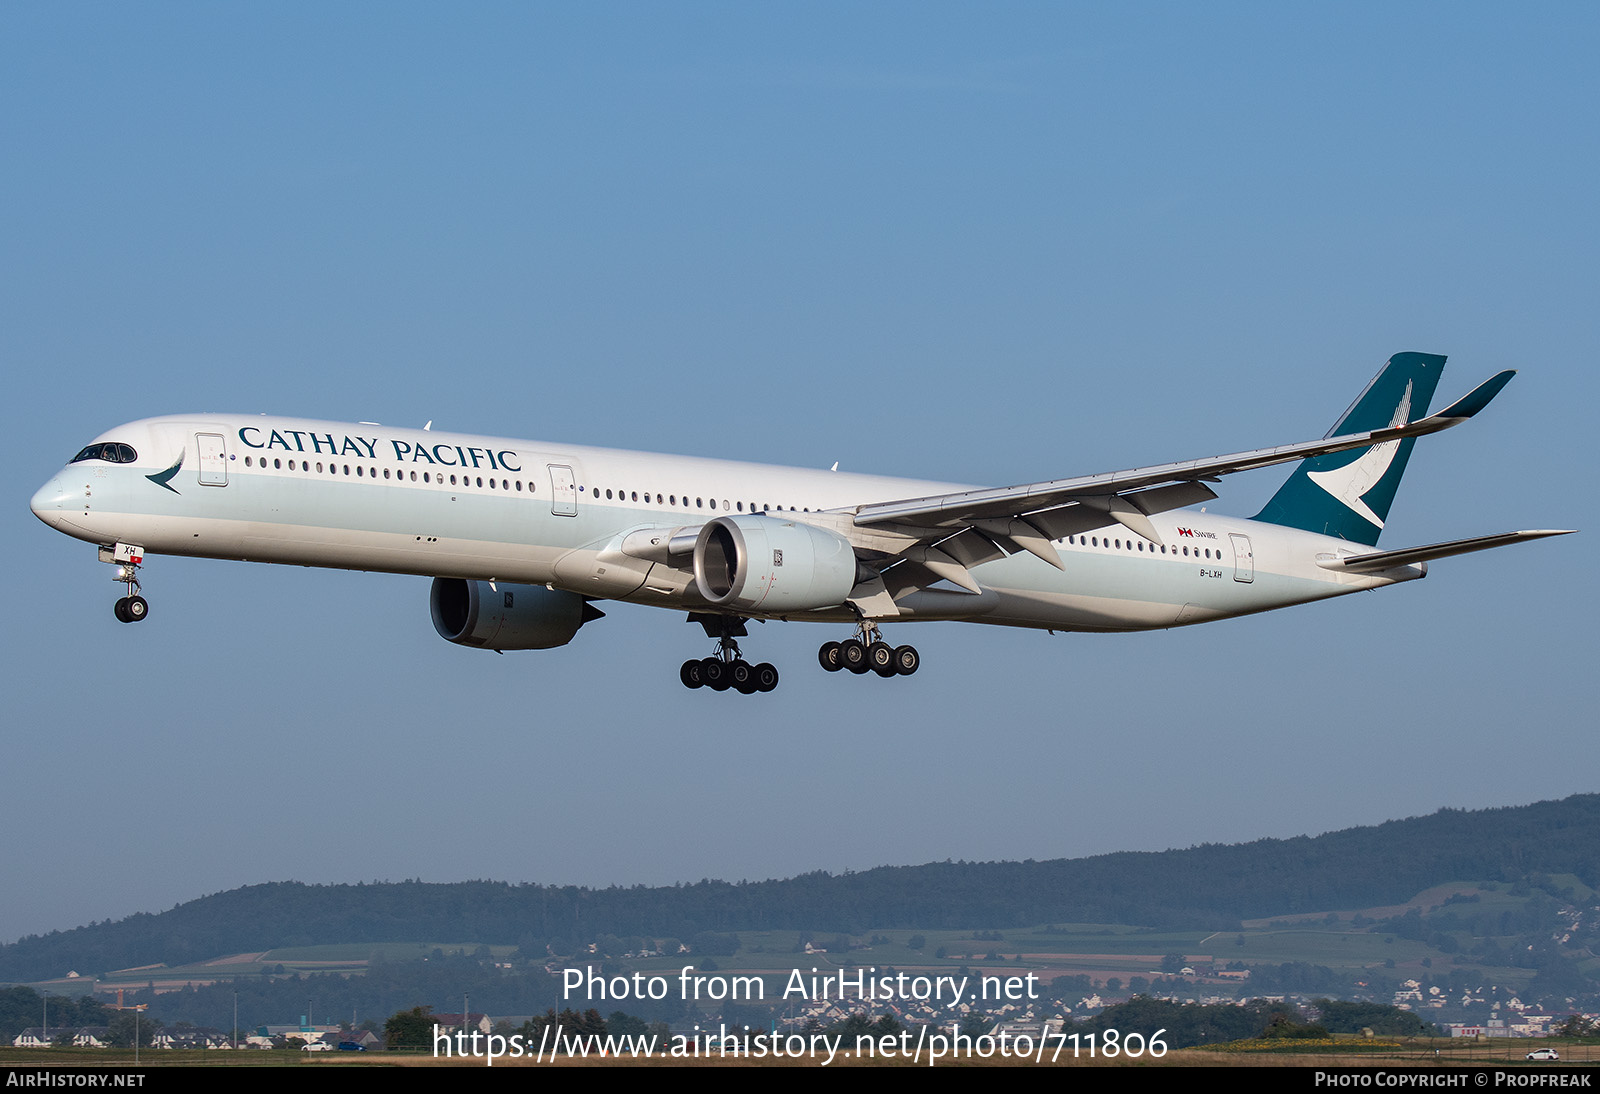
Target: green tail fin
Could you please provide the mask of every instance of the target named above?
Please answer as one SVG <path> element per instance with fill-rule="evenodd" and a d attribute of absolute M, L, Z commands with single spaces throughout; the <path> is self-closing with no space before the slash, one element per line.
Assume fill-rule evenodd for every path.
<path fill-rule="evenodd" d="M 1255 519 L 1323 534 L 1370 546 L 1376 545 L 1416 438 L 1406 439 L 1304 460 Z M 1408 352 L 1394 355 L 1326 436 L 1330 437 L 1379 429 L 1424 418 L 1446 361 L 1445 356 Z"/>

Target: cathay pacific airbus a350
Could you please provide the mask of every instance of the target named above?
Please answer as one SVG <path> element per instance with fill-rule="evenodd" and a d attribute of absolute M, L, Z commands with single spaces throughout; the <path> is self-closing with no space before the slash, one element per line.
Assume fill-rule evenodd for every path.
<path fill-rule="evenodd" d="M 124 623 L 146 618 L 137 575 L 148 553 L 430 575 L 432 623 L 449 642 L 499 651 L 566 645 L 608 598 L 684 611 L 717 642 L 717 654 L 682 664 L 685 686 L 770 692 L 779 679 L 774 666 L 745 662 L 736 643 L 751 618 L 853 624 L 854 635 L 818 650 L 824 669 L 906 676 L 920 665 L 915 647 L 887 643 L 883 629 L 899 622 L 958 621 L 1066 631 L 1129 631 L 1182 626 L 1279 608 L 1424 577 L 1428 561 L 1563 532 L 1519 531 L 1395 550 L 1374 549 L 1416 438 L 1455 426 L 1480 412 L 1514 375 L 1503 371 L 1436 415 L 1426 415 L 1445 357 L 1404 352 L 1393 357 L 1323 440 L 1202 459 L 1001 488 L 985 488 L 380 426 L 210 414 L 149 418 L 111 429 L 83 449 L 31 499 L 37 517 L 70 536 L 96 544 L 127 590 L 114 611 Z M 1186 509 L 1217 497 L 1209 485 L 1227 474 L 1301 460 L 1283 487 L 1253 520 Z"/>

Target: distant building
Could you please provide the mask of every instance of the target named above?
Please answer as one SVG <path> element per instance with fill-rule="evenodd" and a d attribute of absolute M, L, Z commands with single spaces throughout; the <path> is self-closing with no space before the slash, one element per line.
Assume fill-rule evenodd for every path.
<path fill-rule="evenodd" d="M 55 1039 L 75 1033 L 74 1029 L 70 1027 L 33 1027 L 22 1030 L 13 1041 L 13 1047 L 32 1048 L 48 1048 L 53 1046 Z"/>
<path fill-rule="evenodd" d="M 459 1013 L 433 1013 L 431 1017 L 435 1025 L 441 1030 L 458 1030 L 463 1028 L 463 1016 Z M 492 1023 L 486 1014 L 474 1012 L 467 1016 L 466 1027 L 468 1031 L 477 1030 L 486 1035 L 492 1031 Z"/>
<path fill-rule="evenodd" d="M 233 1045 L 230 1033 L 210 1027 L 181 1027 L 170 1029 L 159 1029 L 151 1038 L 152 1047 L 164 1049 L 231 1049 Z"/>

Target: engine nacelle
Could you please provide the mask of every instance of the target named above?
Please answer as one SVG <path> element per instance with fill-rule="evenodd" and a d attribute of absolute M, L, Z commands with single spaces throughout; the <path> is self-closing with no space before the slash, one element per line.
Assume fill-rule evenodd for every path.
<path fill-rule="evenodd" d="M 486 582 L 449 578 L 434 578 L 429 599 L 432 618 L 437 634 L 453 643 L 493 650 L 552 649 L 569 643 L 583 623 L 604 615 L 578 594 L 536 586 Z"/>
<path fill-rule="evenodd" d="M 803 523 L 760 514 L 717 518 L 702 526 L 695 544 L 693 558 L 696 585 L 701 595 L 713 605 L 752 612 L 777 613 L 828 608 L 842 604 L 857 582 L 857 563 L 851 543 L 835 533 Z"/>

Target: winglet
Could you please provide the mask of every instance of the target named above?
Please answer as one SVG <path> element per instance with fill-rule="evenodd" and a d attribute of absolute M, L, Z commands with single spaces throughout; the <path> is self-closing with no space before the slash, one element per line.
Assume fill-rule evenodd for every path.
<path fill-rule="evenodd" d="M 1462 423 L 1473 417 L 1489 404 L 1515 375 L 1515 370 L 1506 370 L 1490 378 L 1451 405 L 1428 417 L 1412 423 L 1404 432 L 1413 437 L 1435 433 Z M 1380 439 L 1387 437 L 1392 431 L 1379 429 L 1374 436 Z"/>
<path fill-rule="evenodd" d="M 1487 406 L 1516 374 L 1516 370 L 1506 370 L 1494 376 L 1454 403 L 1432 416 L 1436 418 L 1461 420 L 1471 418 Z"/>

